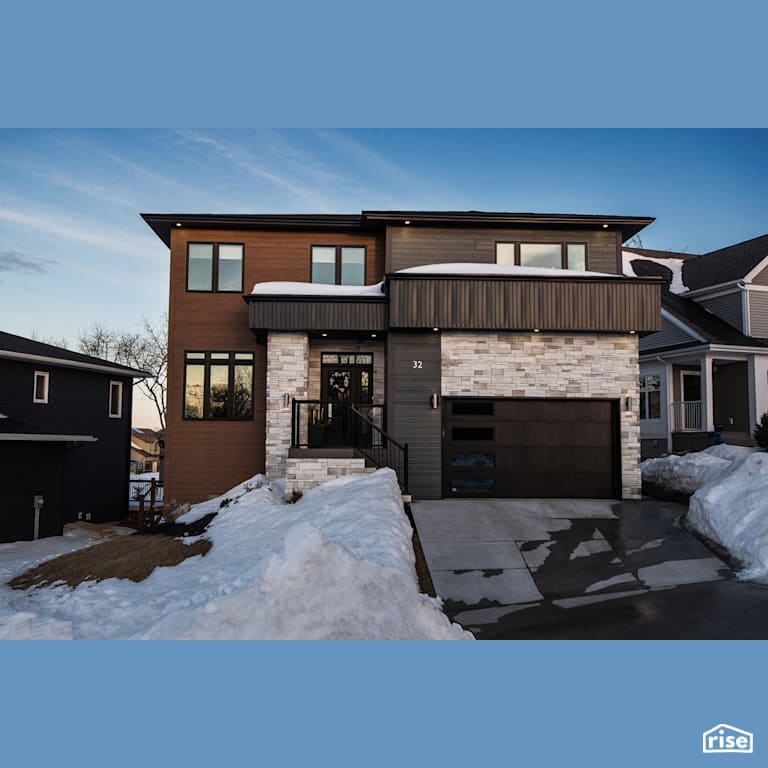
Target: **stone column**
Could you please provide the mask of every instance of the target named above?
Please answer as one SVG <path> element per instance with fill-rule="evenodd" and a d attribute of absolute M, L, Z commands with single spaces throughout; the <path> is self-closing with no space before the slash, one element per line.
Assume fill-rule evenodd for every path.
<path fill-rule="evenodd" d="M 284 404 L 286 393 L 292 399 L 302 400 L 307 398 L 308 390 L 309 348 L 307 333 L 287 333 L 269 332 L 267 342 L 266 403 L 266 473 L 269 480 L 284 477 L 287 456 L 291 443 L 291 429 L 292 409 L 290 404 L 286 408 Z"/>

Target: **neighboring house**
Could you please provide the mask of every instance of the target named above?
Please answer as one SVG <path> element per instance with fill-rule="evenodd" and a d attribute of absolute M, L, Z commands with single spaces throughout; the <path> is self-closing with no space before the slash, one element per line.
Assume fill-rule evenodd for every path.
<path fill-rule="evenodd" d="M 39 515 L 39 536 L 61 535 L 64 523 L 76 520 L 107 521 L 119 519 L 125 514 L 128 486 L 129 443 L 133 378 L 145 374 L 122 365 L 6 333 L 0 332 L 0 459 L 4 479 L 0 520 L 0 541 L 31 539 L 34 535 L 34 496 L 43 496 L 44 502 Z"/>
<path fill-rule="evenodd" d="M 669 282 L 662 299 L 662 330 L 640 339 L 641 397 L 641 438 L 643 458 L 686 449 L 700 449 L 712 444 L 714 431 L 719 431 L 725 442 L 753 446 L 751 433 L 760 415 L 768 410 L 768 234 L 745 242 L 700 255 L 683 254 L 630 248 L 624 248 L 625 273 L 629 275 L 659 275 Z"/>
<path fill-rule="evenodd" d="M 136 474 L 160 471 L 162 448 L 164 444 L 164 433 L 146 428 L 131 428 L 131 450 L 130 454 L 131 472 Z"/>
<path fill-rule="evenodd" d="M 392 465 L 406 486 L 402 446 L 408 444 L 408 490 L 417 498 L 477 496 L 637 498 L 640 493 L 639 440 L 638 336 L 660 330 L 660 278 L 622 275 L 621 245 L 654 219 L 638 217 L 463 212 L 367 211 L 354 215 L 207 215 L 143 214 L 143 218 L 170 249 L 169 355 L 165 498 L 193 502 L 218 494 L 258 471 L 272 478 L 287 476 L 289 493 L 340 474 L 368 471 L 372 465 Z"/>

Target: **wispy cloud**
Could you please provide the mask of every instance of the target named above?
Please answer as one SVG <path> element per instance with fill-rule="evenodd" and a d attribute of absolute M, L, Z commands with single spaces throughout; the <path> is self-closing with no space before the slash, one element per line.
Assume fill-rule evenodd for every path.
<path fill-rule="evenodd" d="M 0 272 L 31 272 L 41 274 L 49 271 L 53 267 L 58 266 L 59 262 L 55 260 L 42 257 L 36 257 L 30 256 L 15 250 L 0 250 Z"/>

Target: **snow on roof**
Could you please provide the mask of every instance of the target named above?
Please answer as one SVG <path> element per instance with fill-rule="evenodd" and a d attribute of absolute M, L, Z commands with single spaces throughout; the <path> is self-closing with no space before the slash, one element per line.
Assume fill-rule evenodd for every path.
<path fill-rule="evenodd" d="M 339 285 L 299 282 L 272 281 L 254 284 L 251 295 L 278 295 L 354 297 L 383 298 L 383 281 L 373 285 L 357 286 Z"/>
<path fill-rule="evenodd" d="M 483 263 L 437 263 L 398 270 L 397 274 L 472 275 L 549 277 L 575 277 L 579 278 L 600 277 L 612 277 L 606 273 L 567 269 L 529 267 Z"/>
<path fill-rule="evenodd" d="M 622 251 L 622 259 L 623 273 L 627 276 L 634 277 L 638 276 L 632 266 L 632 262 L 637 260 L 648 261 L 666 267 L 672 274 L 672 280 L 670 286 L 670 291 L 675 294 L 680 294 L 684 293 L 688 290 L 683 281 L 683 266 L 685 262 L 682 258 L 663 258 L 651 257 L 627 251 Z"/>

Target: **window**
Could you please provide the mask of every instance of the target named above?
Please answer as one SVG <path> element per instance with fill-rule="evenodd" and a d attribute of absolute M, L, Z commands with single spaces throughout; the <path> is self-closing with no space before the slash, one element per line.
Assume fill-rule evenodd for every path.
<path fill-rule="evenodd" d="M 244 248 L 243 244 L 215 243 L 188 243 L 187 273 L 187 291 L 216 292 L 241 292 L 243 280 L 243 254 Z"/>
<path fill-rule="evenodd" d="M 358 246 L 338 246 L 314 245 L 311 249 L 311 283 L 350 285 L 365 285 L 365 274 L 366 248 Z"/>
<path fill-rule="evenodd" d="M 109 418 L 121 418 L 122 414 L 122 392 L 123 386 L 122 382 L 115 381 L 111 381 L 109 385 Z"/>
<path fill-rule="evenodd" d="M 33 403 L 45 404 L 48 403 L 49 385 L 49 372 L 34 371 L 33 399 Z"/>
<path fill-rule="evenodd" d="M 657 419 L 661 418 L 661 398 L 660 375 L 648 375 L 640 377 L 640 419 Z"/>
<path fill-rule="evenodd" d="M 185 373 L 184 418 L 196 420 L 249 420 L 253 418 L 253 400 L 254 356 L 253 352 L 187 352 L 185 356 Z"/>
<path fill-rule="evenodd" d="M 500 264 L 542 268 L 560 268 L 584 271 L 587 267 L 587 243 L 536 243 L 514 242 L 498 242 L 496 246 L 496 263 Z"/>

